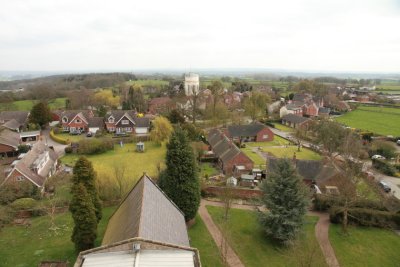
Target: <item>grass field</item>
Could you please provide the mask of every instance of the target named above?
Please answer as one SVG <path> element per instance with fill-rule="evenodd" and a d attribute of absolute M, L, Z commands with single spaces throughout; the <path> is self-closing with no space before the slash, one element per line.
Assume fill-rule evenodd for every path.
<path fill-rule="evenodd" d="M 230 217 L 228 225 L 228 241 L 243 263 L 246 267 L 277 266 L 326 266 L 325 260 L 316 240 L 314 231 L 317 217 L 306 217 L 306 223 L 300 238 L 299 244 L 296 249 L 290 249 L 280 246 L 270 239 L 266 237 L 258 221 L 256 212 L 246 210 L 230 209 Z M 223 208 L 219 207 L 208 206 L 207 208 L 214 221 L 220 228 L 224 222 L 222 218 L 223 212 Z M 314 252 L 313 260 L 311 265 L 305 264 L 301 265 L 303 260 L 313 253 Z"/>
<path fill-rule="evenodd" d="M 152 142 L 145 142 L 145 152 L 143 153 L 135 152 L 136 144 L 133 143 L 125 144 L 122 148 L 116 144 L 114 150 L 108 151 L 102 154 L 96 155 L 88 155 L 87 158 L 92 161 L 94 168 L 98 174 L 98 179 L 114 179 L 114 165 L 121 165 L 125 166 L 125 178 L 128 183 L 127 187 L 130 188 L 143 174 L 145 171 L 150 177 L 158 176 L 157 166 L 159 165 L 164 168 L 164 162 L 166 151 L 165 145 L 160 146 Z M 68 154 L 60 160 L 67 165 L 73 166 L 80 155 L 72 154 Z"/>
<path fill-rule="evenodd" d="M 188 232 L 190 240 L 190 245 L 195 248 L 199 249 L 200 255 L 201 263 L 203 267 L 218 267 L 223 266 L 220 253 L 218 248 L 211 236 L 202 220 L 199 215 L 197 215 L 195 224 L 188 229 Z"/>
<path fill-rule="evenodd" d="M 373 132 L 378 134 L 387 135 L 400 136 L 400 109 L 385 107 L 379 107 L 359 106 L 356 110 L 349 112 L 342 116 L 336 118 L 337 121 L 351 127 Z"/>
<path fill-rule="evenodd" d="M 164 85 L 168 85 L 169 83 L 168 81 L 160 80 L 148 79 L 150 80 L 142 80 L 130 81 L 126 82 L 128 86 L 129 85 L 133 85 L 134 84 L 144 86 L 151 86 L 158 87 Z"/>
<path fill-rule="evenodd" d="M 287 126 L 283 125 L 279 123 L 276 123 L 274 124 L 276 129 L 286 132 L 294 132 L 294 129 Z"/>
<path fill-rule="evenodd" d="M 329 238 L 339 262 L 340 266 L 345 267 L 373 267 L 377 266 L 394 267 L 400 265 L 400 255 L 399 251 L 400 243 L 400 237 L 391 231 L 377 228 L 355 227 L 350 227 L 349 231 L 349 235 L 343 235 L 340 225 L 331 224 L 329 231 Z"/>
<path fill-rule="evenodd" d="M 27 111 L 31 110 L 34 105 L 39 101 L 35 100 L 21 100 L 19 101 L 15 101 L 7 108 L 10 110 Z M 65 108 L 65 102 L 66 98 L 55 98 L 57 99 L 53 99 L 48 102 L 50 109 L 58 109 Z M 0 111 L 4 110 L 5 106 L 2 107 L 0 104 Z"/>
<path fill-rule="evenodd" d="M 55 225 L 59 228 L 57 232 L 50 230 L 51 224 L 49 216 L 44 216 L 31 219 L 31 226 L 27 227 L 21 226 L 6 226 L 0 232 L 0 257 L 1 261 L 0 266 L 7 267 L 25 267 L 38 266 L 39 262 L 43 260 L 68 260 L 71 267 L 74 263 L 77 255 L 74 249 L 74 245 L 70 240 L 73 227 L 73 222 L 70 212 L 55 215 Z M 108 220 L 115 208 L 113 207 L 103 208 L 103 217 L 98 226 L 98 237 L 95 245 L 100 246 L 108 221 Z"/>

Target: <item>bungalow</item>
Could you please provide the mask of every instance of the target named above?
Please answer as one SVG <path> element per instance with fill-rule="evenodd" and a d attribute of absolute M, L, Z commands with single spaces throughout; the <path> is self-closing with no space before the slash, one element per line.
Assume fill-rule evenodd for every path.
<path fill-rule="evenodd" d="M 201 265 L 198 250 L 190 247 L 188 234 L 185 222 L 184 215 L 175 204 L 156 184 L 151 178 L 144 174 L 120 204 L 109 220 L 101 246 L 93 249 L 81 252 L 76 261 L 74 267 L 85 267 L 105 265 L 112 266 L 186 266 L 200 267 Z"/>
<path fill-rule="evenodd" d="M 4 111 L 0 112 L 0 125 L 4 127 L 14 131 L 19 132 L 26 128 L 28 121 L 30 112 L 28 111 Z"/>
<path fill-rule="evenodd" d="M 264 125 L 260 123 L 252 123 L 254 124 L 242 125 L 234 125 L 228 126 L 227 131 L 227 136 L 232 140 L 241 144 L 243 142 L 255 142 L 272 141 L 274 138 L 274 134 L 269 128 Z"/>
<path fill-rule="evenodd" d="M 254 164 L 252 160 L 247 156 L 223 133 L 219 129 L 214 129 L 210 131 L 208 137 L 208 141 L 210 145 L 213 152 L 218 159 L 218 164 L 225 174 L 232 174 L 236 166 L 243 166 L 248 173 L 252 169 Z"/>
<path fill-rule="evenodd" d="M 1 185 L 0 186 L 8 184 L 21 185 L 24 183 L 30 183 L 39 188 L 41 192 L 43 192 L 45 183 L 48 177 L 50 177 L 56 171 L 57 157 L 56 153 L 46 145 L 42 140 L 33 145 L 32 149 L 27 152 L 21 159 L 16 161 L 12 164 L 12 168 Z"/>
<path fill-rule="evenodd" d="M 145 135 L 149 133 L 150 124 L 150 120 L 144 117 L 140 118 L 136 116 L 136 112 L 132 110 L 127 111 L 119 110 L 114 110 L 109 112 L 108 112 L 105 118 L 105 124 L 107 132 L 113 132 L 117 134 L 125 134 L 134 133 L 140 135 Z"/>
<path fill-rule="evenodd" d="M 8 129 L 4 129 L 0 130 L 0 157 L 13 157 L 18 155 L 18 147 L 21 143 L 20 135 L 17 133 Z"/>
<path fill-rule="evenodd" d="M 282 124 L 293 128 L 306 128 L 309 126 L 307 126 L 311 121 L 311 119 L 299 116 L 297 116 L 293 114 L 289 114 L 282 117 Z"/>

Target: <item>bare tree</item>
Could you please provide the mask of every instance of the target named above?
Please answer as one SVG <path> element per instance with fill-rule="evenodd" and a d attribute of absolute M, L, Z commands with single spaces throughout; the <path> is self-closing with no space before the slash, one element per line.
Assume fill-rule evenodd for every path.
<path fill-rule="evenodd" d="M 229 214 L 232 206 L 233 200 L 233 191 L 231 186 L 227 185 L 227 186 L 223 188 L 223 191 L 221 197 L 222 200 L 224 205 L 223 207 L 224 211 L 223 218 L 223 223 L 221 226 L 221 233 L 222 237 L 221 240 L 220 249 L 222 261 L 225 266 L 228 266 L 227 258 L 229 243 L 229 235 L 230 225 Z"/>
<path fill-rule="evenodd" d="M 125 174 L 126 170 L 126 164 L 122 162 L 114 162 L 113 165 L 114 176 L 116 180 L 118 188 L 119 196 L 119 197 L 121 200 L 125 192 L 126 184 Z"/>

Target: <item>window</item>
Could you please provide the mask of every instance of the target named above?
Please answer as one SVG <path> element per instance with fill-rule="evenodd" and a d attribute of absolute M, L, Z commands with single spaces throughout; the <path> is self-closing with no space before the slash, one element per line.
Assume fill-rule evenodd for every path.
<path fill-rule="evenodd" d="M 114 118 L 113 117 L 109 117 L 108 121 L 111 123 L 114 123 Z"/>
<path fill-rule="evenodd" d="M 263 139 L 268 139 L 269 136 L 267 135 L 263 135 Z"/>
<path fill-rule="evenodd" d="M 62 120 L 64 123 L 68 122 L 68 118 L 67 117 L 63 117 Z"/>
<path fill-rule="evenodd" d="M 125 127 L 125 131 L 128 132 L 132 132 L 132 128 L 131 127 L 127 127 L 126 129 Z"/>
<path fill-rule="evenodd" d="M 122 123 L 124 125 L 128 125 L 129 124 L 129 120 L 122 120 L 121 124 Z"/>
<path fill-rule="evenodd" d="M 80 119 L 76 119 L 75 121 L 76 123 L 80 123 L 82 121 Z"/>
<path fill-rule="evenodd" d="M 23 181 L 24 179 L 24 177 L 22 176 L 17 176 L 16 179 L 16 181 Z"/>

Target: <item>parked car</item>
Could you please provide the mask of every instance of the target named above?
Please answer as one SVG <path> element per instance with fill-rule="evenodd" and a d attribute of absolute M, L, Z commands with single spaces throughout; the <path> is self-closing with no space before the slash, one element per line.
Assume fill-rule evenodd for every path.
<path fill-rule="evenodd" d="M 374 155 L 370 158 L 373 159 L 378 159 L 385 160 L 386 158 L 380 155 Z"/>
<path fill-rule="evenodd" d="M 387 193 L 389 193 L 391 190 L 390 186 L 384 181 L 382 179 L 379 183 L 379 186 L 382 187 L 383 190 Z"/>
<path fill-rule="evenodd" d="M 86 137 L 92 137 L 93 136 L 92 132 L 88 132 L 86 135 Z"/>
<path fill-rule="evenodd" d="M 68 134 L 73 135 L 80 135 L 82 132 L 79 130 L 73 130 L 75 131 L 70 131 L 70 133 Z"/>
<path fill-rule="evenodd" d="M 400 145 L 400 139 L 399 140 L 398 139 L 396 143 L 399 147 Z"/>

